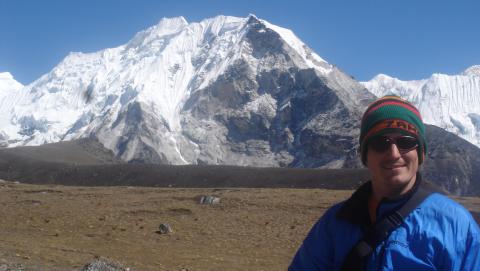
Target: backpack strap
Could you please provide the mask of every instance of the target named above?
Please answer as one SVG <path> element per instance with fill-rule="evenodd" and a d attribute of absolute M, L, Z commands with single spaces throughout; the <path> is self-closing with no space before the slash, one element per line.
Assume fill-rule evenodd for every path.
<path fill-rule="evenodd" d="M 386 239 L 392 231 L 401 225 L 406 217 L 422 202 L 430 195 L 434 192 L 427 187 L 420 185 L 416 191 L 399 210 L 390 213 L 371 227 L 364 236 L 350 251 L 347 255 L 342 266 L 342 271 L 364 270 L 365 260 L 375 249 L 379 243 Z"/>

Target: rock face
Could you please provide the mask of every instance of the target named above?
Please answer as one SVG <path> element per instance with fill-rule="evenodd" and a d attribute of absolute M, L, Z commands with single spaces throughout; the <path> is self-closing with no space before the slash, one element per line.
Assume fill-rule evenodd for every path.
<path fill-rule="evenodd" d="M 233 164 L 269 166 L 319 167 L 329 165 L 333 167 L 342 167 L 356 159 L 354 152 L 344 152 L 355 148 L 358 128 L 358 121 L 352 123 L 352 119 L 360 119 L 359 107 L 354 105 L 354 100 L 342 101 L 336 90 L 330 86 L 313 70 L 299 70 L 292 67 L 291 69 L 279 70 L 261 73 L 256 80 L 249 79 L 248 70 L 234 72 L 235 77 L 223 77 L 210 87 L 200 91 L 187 102 L 186 111 L 183 120 L 185 134 L 199 151 L 191 153 L 188 160 L 201 164 Z M 229 93 L 222 88 L 229 83 Z M 362 95 L 355 94 L 358 100 L 362 100 Z M 218 95 L 230 95 L 225 98 Z M 342 73 L 336 70 L 331 73 Z"/>
<path fill-rule="evenodd" d="M 467 141 L 455 135 L 435 126 L 428 125 L 426 132 L 428 147 L 427 158 L 423 167 L 424 177 L 435 183 L 451 193 L 455 195 L 467 195 L 476 196 L 480 195 L 480 181 L 479 177 L 480 171 L 480 149 Z"/>

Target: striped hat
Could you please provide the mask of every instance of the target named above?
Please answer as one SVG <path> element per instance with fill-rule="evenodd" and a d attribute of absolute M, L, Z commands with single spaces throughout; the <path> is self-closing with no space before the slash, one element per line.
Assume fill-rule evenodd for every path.
<path fill-rule="evenodd" d="M 425 138 L 425 128 L 420 114 L 417 108 L 407 101 L 397 96 L 385 96 L 378 99 L 371 104 L 364 113 L 361 123 L 361 132 L 359 141 L 361 154 L 362 163 L 366 166 L 367 150 L 367 145 L 369 140 L 373 137 L 379 135 L 395 132 L 416 137 L 419 143 L 418 155 L 419 159 L 419 165 L 423 162 L 427 149 Z"/>

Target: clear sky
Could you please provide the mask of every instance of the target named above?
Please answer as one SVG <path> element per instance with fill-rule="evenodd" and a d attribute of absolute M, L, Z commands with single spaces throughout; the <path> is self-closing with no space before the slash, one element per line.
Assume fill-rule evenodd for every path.
<path fill-rule="evenodd" d="M 405 80 L 428 78 L 433 73 L 456 74 L 473 65 L 480 64 L 480 1 L 476 0 L 292 0 L 239 0 L 235 1 L 205 0 L 176 0 L 172 1 L 134 0 L 0 0 L 0 72 L 8 71 L 21 83 L 28 84 L 48 72 L 70 52 L 92 52 L 125 44 L 137 32 L 158 23 L 162 17 L 184 16 L 188 22 L 195 22 L 218 15 L 245 17 L 251 13 L 274 24 L 290 29 L 320 56 L 361 81 L 368 80 L 380 72 Z"/>

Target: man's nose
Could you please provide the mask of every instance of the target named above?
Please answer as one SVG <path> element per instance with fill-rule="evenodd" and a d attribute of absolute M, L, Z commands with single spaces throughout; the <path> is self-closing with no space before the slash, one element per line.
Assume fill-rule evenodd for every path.
<path fill-rule="evenodd" d="M 401 157 L 401 153 L 397 146 L 395 145 L 397 144 L 390 144 L 389 148 L 387 152 L 390 157 L 395 158 L 399 158 Z"/>

